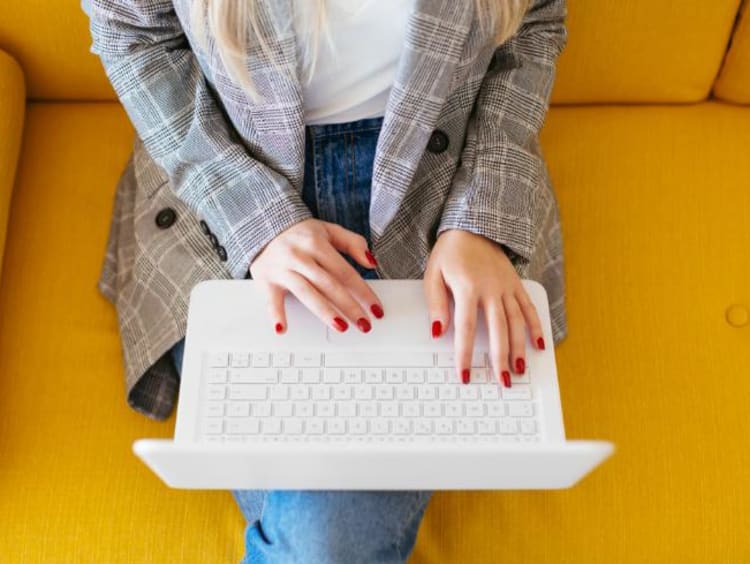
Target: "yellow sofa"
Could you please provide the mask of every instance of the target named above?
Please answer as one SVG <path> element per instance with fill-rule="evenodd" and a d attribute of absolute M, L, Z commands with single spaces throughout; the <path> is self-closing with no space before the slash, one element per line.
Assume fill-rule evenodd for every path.
<path fill-rule="evenodd" d="M 611 438 L 619 448 L 614 458 L 572 490 L 543 492 L 440 492 L 429 506 L 411 562 L 419 563 L 750 563 L 750 106 L 750 54 L 750 17 L 740 18 L 740 0 L 631 0 L 569 0 L 569 45 L 560 62 L 553 103 L 542 139 L 560 203 L 564 235 L 570 335 L 557 349 L 566 427 L 570 438 Z M 233 562 L 243 554 L 242 517 L 227 492 L 170 491 L 130 454 L 134 438 L 170 436 L 174 420 L 154 423 L 126 407 L 115 311 L 96 290 L 116 182 L 131 148 L 133 131 L 89 48 L 88 26 L 76 0 L 27 0 L 5 4 L 0 22 L 0 187 L 0 254 L 4 248 L 0 285 L 0 554 L 2 562 Z"/>

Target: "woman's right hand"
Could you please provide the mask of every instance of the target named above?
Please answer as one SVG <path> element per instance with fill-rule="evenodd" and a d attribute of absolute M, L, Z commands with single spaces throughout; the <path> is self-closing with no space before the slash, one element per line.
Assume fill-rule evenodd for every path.
<path fill-rule="evenodd" d="M 383 317 L 382 304 L 359 273 L 344 258 L 339 252 L 347 254 L 359 264 L 367 268 L 374 268 L 377 264 L 363 236 L 332 223 L 316 219 L 307 219 L 295 224 L 277 236 L 256 256 L 249 269 L 252 278 L 261 283 L 268 296 L 269 311 L 276 333 L 283 333 L 287 326 L 284 304 L 285 293 L 290 292 L 324 323 L 343 333 L 348 327 L 347 319 L 356 324 L 359 330 L 366 333 L 371 329 L 368 311 L 377 318 Z"/>

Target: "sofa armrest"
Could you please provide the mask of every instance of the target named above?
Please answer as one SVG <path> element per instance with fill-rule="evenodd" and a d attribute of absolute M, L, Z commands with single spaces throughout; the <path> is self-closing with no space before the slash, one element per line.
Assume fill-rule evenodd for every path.
<path fill-rule="evenodd" d="M 24 77 L 20 67 L 14 59 L 0 49 L 0 281 L 2 277 L 2 268 L 12 191 L 14 184 L 15 174 L 21 145 L 25 108 L 25 88 Z"/>

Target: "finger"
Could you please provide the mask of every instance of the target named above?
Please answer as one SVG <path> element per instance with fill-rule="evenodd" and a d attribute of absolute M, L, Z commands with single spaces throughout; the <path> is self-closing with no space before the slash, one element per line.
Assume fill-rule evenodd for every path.
<path fill-rule="evenodd" d="M 503 301 L 507 322 L 509 327 L 510 341 L 511 366 L 516 374 L 523 374 L 525 371 L 525 353 L 526 331 L 523 315 L 517 302 L 514 295 L 510 293 L 503 294 Z"/>
<path fill-rule="evenodd" d="M 338 250 L 345 253 L 353 258 L 357 263 L 366 268 L 373 268 L 377 265 L 377 261 L 369 249 L 366 238 L 337 224 L 328 222 L 323 222 L 330 238 L 331 244 Z"/>
<path fill-rule="evenodd" d="M 313 284 L 319 293 L 349 320 L 357 325 L 361 332 L 368 333 L 371 329 L 371 323 L 367 314 L 363 308 L 354 298 L 349 290 L 328 272 L 312 259 L 304 259 L 296 263 L 295 270 Z"/>
<path fill-rule="evenodd" d="M 272 283 L 264 284 L 264 286 L 267 297 L 269 315 L 276 333 L 279 334 L 286 332 L 287 322 L 285 314 L 284 299 L 286 292 L 283 288 Z"/>
<path fill-rule="evenodd" d="M 508 327 L 504 308 L 501 297 L 497 296 L 484 301 L 483 306 L 488 330 L 488 334 L 490 349 L 490 361 L 498 381 L 507 388 L 511 386 L 510 376 L 508 355 L 509 349 L 509 342 Z"/>
<path fill-rule="evenodd" d="M 382 318 L 384 314 L 382 303 L 370 286 L 365 281 L 356 269 L 339 254 L 334 247 L 330 247 L 326 250 L 322 250 L 315 255 L 315 258 L 322 268 L 323 268 L 333 275 L 353 296 L 361 305 L 367 309 L 377 318 Z"/>
<path fill-rule="evenodd" d="M 294 271 L 287 271 L 282 282 L 289 291 L 309 310 L 325 324 L 341 332 L 347 331 L 348 325 L 341 315 L 333 306 L 306 278 Z"/>
<path fill-rule="evenodd" d="M 432 269 L 425 272 L 424 281 L 423 280 L 425 294 L 430 322 L 430 330 L 432 338 L 438 338 L 443 335 L 447 328 L 450 319 L 449 296 L 449 291 L 442 276 L 442 272 L 438 269 Z"/>
<path fill-rule="evenodd" d="M 456 368 L 461 380 L 465 384 L 469 383 L 470 372 L 476 324 L 478 302 L 473 290 L 463 288 L 459 290 L 451 289 L 455 303 L 454 318 L 454 341 Z"/>
<path fill-rule="evenodd" d="M 534 343 L 538 349 L 545 350 L 545 344 L 542 327 L 536 307 L 530 299 L 526 291 L 523 287 L 514 294 L 528 325 L 532 343 Z"/>

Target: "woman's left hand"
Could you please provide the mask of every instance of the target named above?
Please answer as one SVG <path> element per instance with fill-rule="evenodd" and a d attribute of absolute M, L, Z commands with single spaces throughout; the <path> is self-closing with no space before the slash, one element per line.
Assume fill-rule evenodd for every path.
<path fill-rule="evenodd" d="M 543 333 L 537 312 L 511 262 L 500 246 L 494 241 L 467 231 L 452 229 L 440 234 L 430 254 L 424 277 L 425 290 L 431 322 L 432 336 L 436 338 L 444 334 L 451 321 L 449 296 L 452 295 L 455 307 L 454 322 L 456 371 L 464 384 L 469 382 L 478 308 L 482 308 L 486 319 L 490 348 L 490 360 L 498 380 L 506 386 L 510 386 L 509 363 L 515 372 L 521 375 L 525 370 L 526 325 L 528 325 L 532 341 L 540 349 L 544 349 Z"/>

